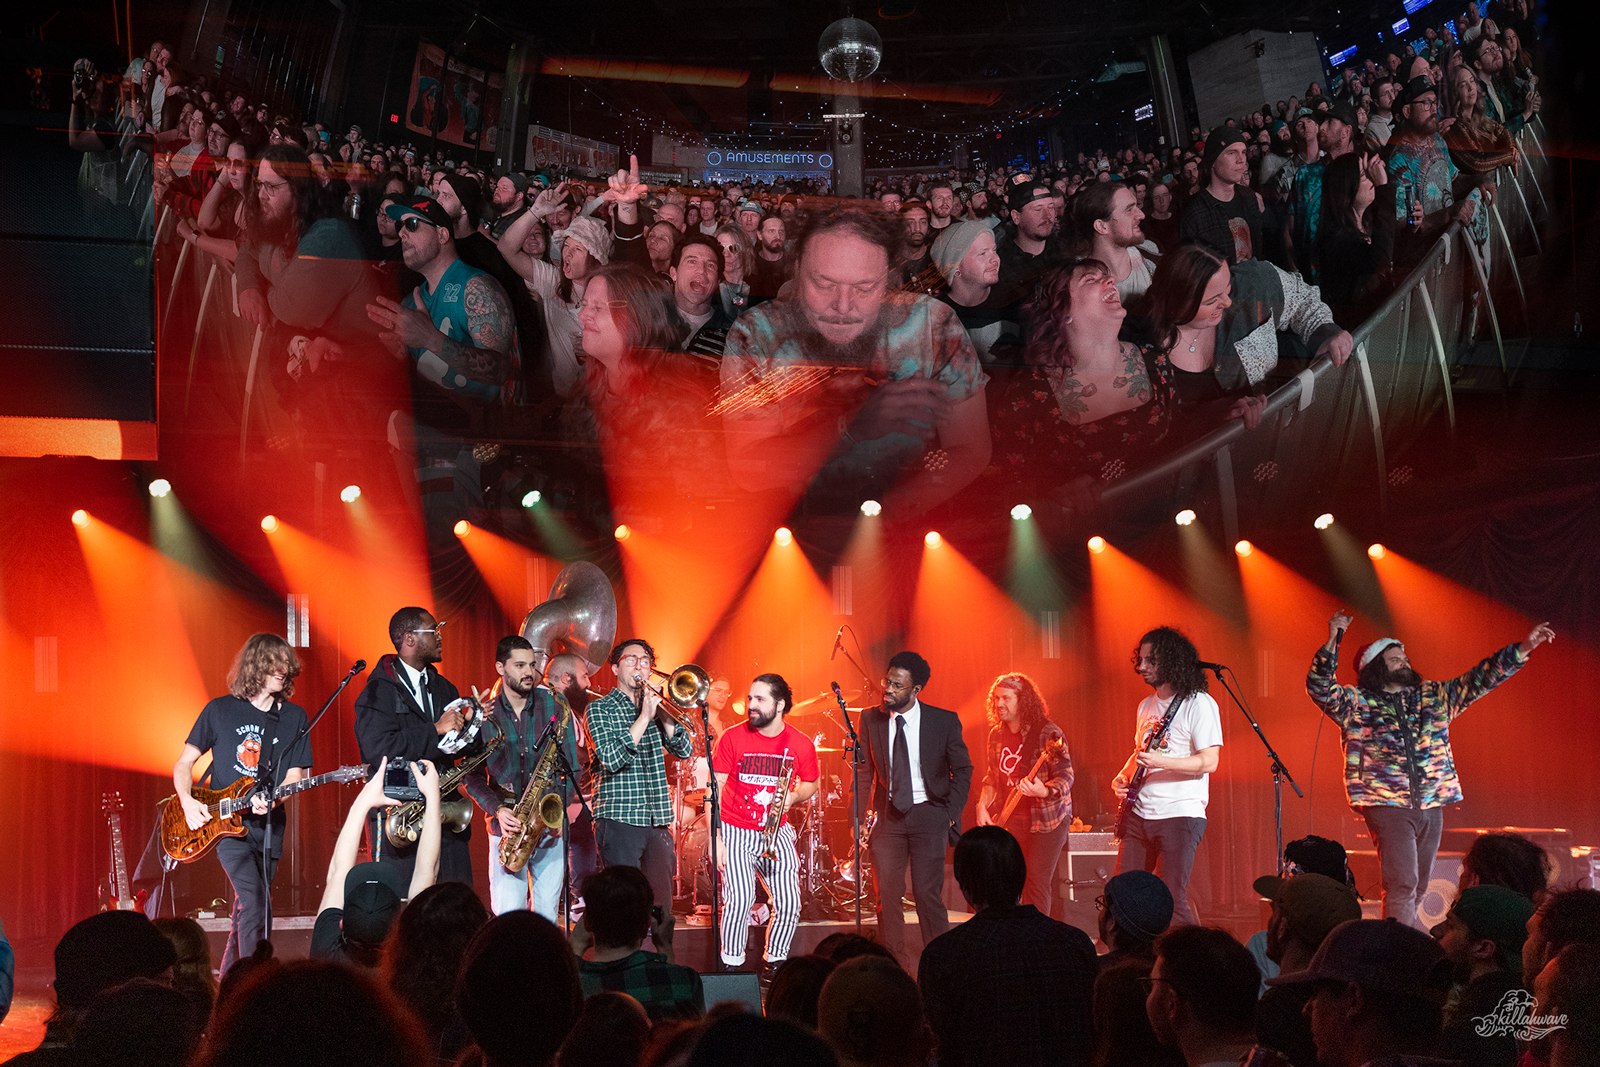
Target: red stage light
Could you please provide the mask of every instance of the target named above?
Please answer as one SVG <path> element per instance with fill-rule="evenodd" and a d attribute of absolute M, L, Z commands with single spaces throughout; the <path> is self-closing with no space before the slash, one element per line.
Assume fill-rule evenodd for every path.
<path fill-rule="evenodd" d="M 1375 543 L 1370 545 L 1367 551 L 1368 556 L 1375 560 L 1382 559 L 1386 553 L 1385 547 L 1380 543 Z"/>
<path fill-rule="evenodd" d="M 775 531 L 774 538 L 777 544 L 784 546 L 790 545 L 794 539 L 791 530 L 786 527 L 780 527 Z"/>
<path fill-rule="evenodd" d="M 86 528 L 90 522 L 90 516 L 84 509 L 78 509 L 72 513 L 71 520 L 74 525 L 79 528 Z"/>
<path fill-rule="evenodd" d="M 1090 551 L 1097 554 L 1104 552 L 1108 544 L 1103 537 L 1097 535 L 1090 538 L 1087 543 L 1087 546 Z"/>
<path fill-rule="evenodd" d="M 935 548 L 939 547 L 942 541 L 941 535 L 935 531 L 930 531 L 925 536 L 925 545 L 930 548 Z"/>
<path fill-rule="evenodd" d="M 627 540 L 632 532 L 626 524 L 619 524 L 614 531 L 614 536 L 617 541 L 621 542 Z"/>
<path fill-rule="evenodd" d="M 269 514 L 262 519 L 260 524 L 261 528 L 264 532 L 271 533 L 277 530 L 279 525 L 279 520 L 273 515 Z"/>
<path fill-rule="evenodd" d="M 1254 551 L 1254 547 L 1250 541 L 1246 540 L 1241 540 L 1236 543 L 1235 548 L 1236 553 L 1241 557 L 1248 556 Z"/>
<path fill-rule="evenodd" d="M 463 519 L 454 524 L 453 531 L 458 538 L 464 538 L 468 536 L 472 528 L 469 522 Z"/>

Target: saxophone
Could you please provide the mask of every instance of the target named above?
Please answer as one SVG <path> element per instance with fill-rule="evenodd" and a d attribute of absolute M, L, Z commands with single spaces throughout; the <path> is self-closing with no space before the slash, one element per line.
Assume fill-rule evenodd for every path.
<path fill-rule="evenodd" d="M 482 723 L 480 736 L 484 739 L 483 748 L 440 775 L 440 792 L 441 798 L 456 790 L 466 775 L 488 760 L 504 739 L 504 732 L 496 721 L 482 714 L 474 717 Z M 414 801 L 388 808 L 384 821 L 385 836 L 395 847 L 404 847 L 417 843 L 425 811 L 425 801 Z M 472 802 L 463 796 L 454 800 L 440 801 L 441 829 L 460 833 L 472 819 Z"/>
<path fill-rule="evenodd" d="M 790 756 L 785 756 L 781 765 L 779 789 L 768 807 L 762 831 L 762 845 L 761 858 L 776 859 L 776 842 L 778 834 L 782 827 L 787 809 L 793 776 L 794 759 Z"/>
<path fill-rule="evenodd" d="M 561 709 L 559 720 L 538 752 L 532 777 L 512 812 L 522 825 L 518 832 L 505 834 L 501 839 L 499 861 L 505 869 L 514 873 L 522 871 L 529 861 L 532 852 L 549 836 L 560 835 L 564 823 L 565 807 L 561 794 L 553 790 L 559 770 L 560 747 L 570 726 L 573 712 L 564 695 L 551 690 Z"/>

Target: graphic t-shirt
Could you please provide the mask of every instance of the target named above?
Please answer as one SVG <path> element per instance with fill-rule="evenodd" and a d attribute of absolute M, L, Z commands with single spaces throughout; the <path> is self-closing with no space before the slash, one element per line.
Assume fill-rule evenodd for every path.
<path fill-rule="evenodd" d="M 785 724 L 784 730 L 775 737 L 766 737 L 744 724 L 727 730 L 717 742 L 713 755 L 713 771 L 728 776 L 726 788 L 721 797 L 721 817 L 729 825 L 756 830 L 764 828 L 769 806 L 775 802 L 782 785 L 783 762 L 786 756 L 794 760 L 790 771 L 802 782 L 816 781 L 819 776 L 819 764 L 812 739 L 791 725 Z"/>
<path fill-rule="evenodd" d="M 268 714 L 242 698 L 228 695 L 210 701 L 203 709 L 190 732 L 186 742 L 203 752 L 213 752 L 209 788 L 221 791 L 241 778 L 255 778 L 263 757 L 277 754 L 274 785 L 280 785 L 289 768 L 300 767 L 309 770 L 313 762 L 309 737 L 304 735 L 286 755 L 281 751 L 305 726 L 307 719 L 304 709 L 292 703 L 282 703 L 270 738 L 267 733 Z M 246 825 L 259 829 L 265 825 L 265 818 L 246 813 L 244 817 Z M 282 807 L 274 807 L 272 817 L 274 828 L 283 825 L 286 816 Z"/>
<path fill-rule="evenodd" d="M 999 743 L 998 771 L 1001 785 L 1007 796 L 1030 767 L 1024 763 L 1024 753 L 1030 735 L 1019 731 L 1014 734 L 1007 731 Z"/>
<path fill-rule="evenodd" d="M 1152 768 L 1144 778 L 1134 806 L 1134 812 L 1144 819 L 1204 818 L 1209 794 L 1208 775 Z M 1203 749 L 1223 744 L 1219 707 L 1214 699 L 1204 692 L 1195 692 L 1184 699 L 1163 740 L 1153 751 L 1177 758 L 1192 756 Z M 1138 749 L 1143 750 L 1146 740 L 1166 716 L 1171 700 L 1162 700 L 1152 695 L 1144 699 L 1139 706 L 1135 742 Z"/>

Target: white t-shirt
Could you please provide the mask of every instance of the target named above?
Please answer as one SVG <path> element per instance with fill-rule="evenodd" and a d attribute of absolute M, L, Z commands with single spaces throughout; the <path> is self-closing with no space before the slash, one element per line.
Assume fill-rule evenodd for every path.
<path fill-rule="evenodd" d="M 1138 247 L 1129 247 L 1127 251 L 1130 262 L 1130 274 L 1122 280 L 1114 283 L 1123 302 L 1144 294 L 1151 286 L 1153 279 L 1153 265 L 1143 255 Z"/>
<path fill-rule="evenodd" d="M 1152 768 L 1142 781 L 1133 812 L 1147 820 L 1184 817 L 1204 819 L 1209 795 L 1209 774 L 1194 774 Z M 1154 751 L 1177 758 L 1192 756 L 1204 749 L 1223 744 L 1219 706 L 1207 693 L 1197 692 L 1185 699 L 1169 728 L 1162 743 Z M 1142 701 L 1138 710 L 1135 743 L 1137 749 L 1142 750 L 1148 735 L 1157 728 L 1166 715 L 1170 702 L 1151 695 Z"/>

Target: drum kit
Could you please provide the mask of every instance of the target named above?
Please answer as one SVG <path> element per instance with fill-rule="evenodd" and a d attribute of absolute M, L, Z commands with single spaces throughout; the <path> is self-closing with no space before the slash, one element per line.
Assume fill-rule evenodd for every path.
<path fill-rule="evenodd" d="M 821 770 L 818 790 L 809 800 L 790 809 L 788 819 L 795 829 L 803 920 L 842 919 L 854 908 L 857 883 L 852 825 L 851 767 L 832 692 L 797 704 L 786 720 L 812 735 Z M 688 903 L 692 914 L 709 914 L 711 898 L 709 834 L 705 758 L 669 761 L 669 783 L 677 816 L 674 827 L 677 862 L 675 897 Z M 870 877 L 870 864 L 863 841 L 861 856 L 864 876 Z M 870 883 L 862 882 L 863 899 L 870 908 Z M 857 721 L 862 708 L 850 706 L 851 718 Z M 862 814 L 864 819 L 870 798 L 862 796 Z M 858 693 L 857 699 L 874 700 L 874 693 Z"/>

